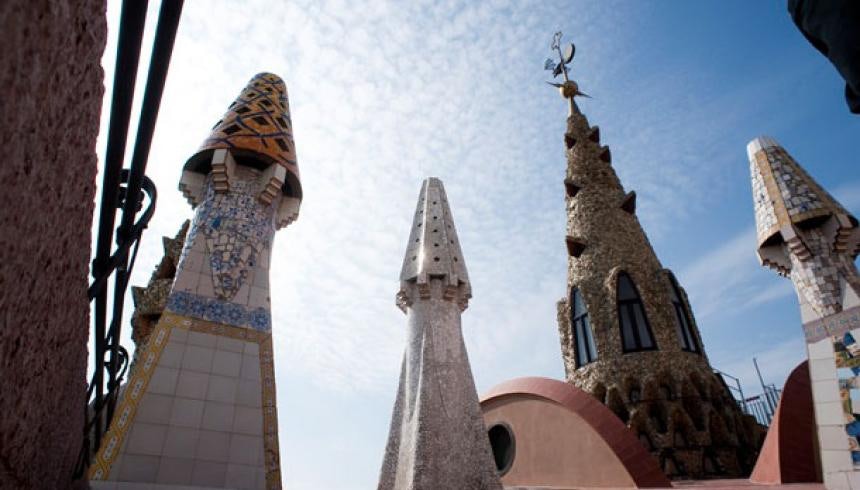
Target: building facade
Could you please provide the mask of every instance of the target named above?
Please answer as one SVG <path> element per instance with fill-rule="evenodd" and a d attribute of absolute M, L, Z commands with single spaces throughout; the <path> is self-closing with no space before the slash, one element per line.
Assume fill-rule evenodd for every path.
<path fill-rule="evenodd" d="M 567 169 L 564 185 L 566 194 L 568 267 L 567 296 L 558 303 L 558 325 L 567 381 L 589 392 L 613 411 L 639 438 L 660 463 L 661 468 L 670 478 L 736 477 L 748 474 L 754 463 L 762 432 L 751 417 L 743 415 L 722 379 L 715 374 L 708 361 L 687 296 L 670 270 L 662 266 L 636 216 L 636 192 L 626 192 L 612 167 L 610 148 L 601 145 L 599 128 L 591 125 L 572 100 L 565 138 Z M 578 91 L 562 89 L 562 94 L 571 96 Z"/>

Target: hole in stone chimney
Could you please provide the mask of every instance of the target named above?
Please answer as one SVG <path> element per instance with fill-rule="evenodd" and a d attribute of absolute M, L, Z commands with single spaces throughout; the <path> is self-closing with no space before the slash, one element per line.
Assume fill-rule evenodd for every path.
<path fill-rule="evenodd" d="M 567 196 L 572 198 L 576 196 L 580 189 L 580 187 L 575 184 L 571 179 L 565 179 L 564 183 Z"/>
<path fill-rule="evenodd" d="M 231 125 L 223 129 L 223 132 L 228 135 L 230 135 L 240 131 L 240 127 L 236 125 Z"/>
<path fill-rule="evenodd" d="M 566 243 L 569 255 L 575 258 L 579 258 L 585 249 L 586 248 L 586 244 L 572 237 L 566 237 Z"/>
<path fill-rule="evenodd" d="M 593 127 L 588 137 L 592 142 L 599 143 L 600 139 L 600 132 L 599 127 L 595 126 L 596 127 Z"/>
<path fill-rule="evenodd" d="M 254 116 L 253 121 L 260 125 L 267 126 L 269 125 L 269 121 L 267 121 L 264 117 L 260 116 Z"/>
<path fill-rule="evenodd" d="M 240 114 L 244 114 L 250 112 L 251 109 L 246 106 L 241 106 L 237 108 L 234 111 Z"/>
<path fill-rule="evenodd" d="M 576 143 L 577 141 L 575 137 L 572 136 L 574 135 L 569 134 L 565 134 L 565 144 L 567 148 L 568 149 L 572 149 Z"/>
<path fill-rule="evenodd" d="M 438 257 L 434 257 L 434 262 L 439 262 L 440 260 L 440 258 Z"/>

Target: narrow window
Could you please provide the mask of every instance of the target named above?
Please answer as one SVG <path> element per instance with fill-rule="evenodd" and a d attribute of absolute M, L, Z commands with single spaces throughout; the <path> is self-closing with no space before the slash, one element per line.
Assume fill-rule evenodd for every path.
<path fill-rule="evenodd" d="M 682 300 L 680 292 L 675 277 L 670 274 L 670 295 L 675 314 L 678 339 L 683 350 L 696 353 L 701 352 L 692 331 L 691 322 L 689 313 Z"/>
<path fill-rule="evenodd" d="M 641 299 L 630 277 L 623 272 L 618 275 L 617 290 L 618 314 L 623 348 L 624 352 L 630 352 L 646 350 L 653 350 L 657 348 L 650 329 Z"/>
<path fill-rule="evenodd" d="M 580 292 L 577 287 L 572 290 L 571 298 L 572 312 L 571 310 L 573 338 L 575 349 L 576 364 L 578 368 L 596 360 L 597 355 L 588 313 Z"/>

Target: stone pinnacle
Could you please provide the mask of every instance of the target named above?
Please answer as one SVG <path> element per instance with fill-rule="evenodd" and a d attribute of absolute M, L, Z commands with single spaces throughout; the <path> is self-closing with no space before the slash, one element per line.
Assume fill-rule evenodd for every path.
<path fill-rule="evenodd" d="M 421 189 L 400 277 L 401 286 L 397 296 L 397 304 L 405 312 L 407 298 L 405 292 L 409 284 L 416 284 L 422 297 L 429 293 L 429 279 L 440 278 L 444 280 L 446 299 L 453 299 L 456 295 L 461 309 L 465 309 L 471 296 L 471 286 L 444 187 L 440 179 L 431 177 L 424 181 Z"/>

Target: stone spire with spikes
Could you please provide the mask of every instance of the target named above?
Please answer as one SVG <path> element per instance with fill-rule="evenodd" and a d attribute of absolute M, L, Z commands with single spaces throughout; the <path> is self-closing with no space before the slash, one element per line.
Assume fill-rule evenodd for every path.
<path fill-rule="evenodd" d="M 601 143 L 601 130 L 590 123 L 573 100 L 582 94 L 573 80 L 560 85 L 561 96 L 569 101 L 570 110 L 564 140 L 567 168 L 564 182 L 567 225 L 568 280 L 566 297 L 558 303 L 558 326 L 567 381 L 592 394 L 614 412 L 639 438 L 657 459 L 669 478 L 736 477 L 748 474 L 754 463 L 758 440 L 754 420 L 742 414 L 724 384 L 712 371 L 687 296 L 670 270 L 663 267 L 636 215 L 636 192 L 625 190 L 613 167 L 610 148 Z"/>
<path fill-rule="evenodd" d="M 397 304 L 406 314 L 408 323 L 407 344 L 378 489 L 383 490 L 395 489 L 432 490 L 444 488 L 501 490 L 462 335 L 460 316 L 471 296 L 471 287 L 442 181 L 430 177 L 423 182 L 402 269 Z"/>

